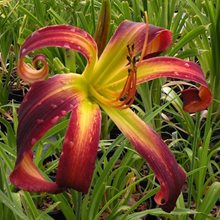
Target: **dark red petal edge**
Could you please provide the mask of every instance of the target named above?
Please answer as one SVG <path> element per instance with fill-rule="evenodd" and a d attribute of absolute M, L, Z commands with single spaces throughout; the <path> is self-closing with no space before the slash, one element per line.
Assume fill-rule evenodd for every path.
<path fill-rule="evenodd" d="M 184 111 L 192 113 L 201 111 L 207 108 L 211 102 L 212 100 L 212 95 L 210 90 L 205 87 L 201 86 L 199 89 L 199 90 L 195 88 L 191 88 L 189 89 L 183 90 L 181 96 L 183 100 L 183 107 Z"/>

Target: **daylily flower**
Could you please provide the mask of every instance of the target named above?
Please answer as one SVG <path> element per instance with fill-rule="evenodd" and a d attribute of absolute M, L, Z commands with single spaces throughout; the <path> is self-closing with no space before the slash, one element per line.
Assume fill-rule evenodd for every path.
<path fill-rule="evenodd" d="M 143 23 L 124 21 L 119 26 L 99 58 L 97 54 L 97 46 L 93 38 L 83 30 L 69 25 L 61 25 L 49 26 L 38 30 L 28 37 L 21 48 L 17 71 L 20 77 L 27 82 L 33 83 L 30 90 L 23 100 L 19 110 L 19 124 L 17 134 L 17 159 L 14 170 L 10 176 L 11 182 L 17 187 L 28 191 L 57 193 L 69 187 L 87 193 L 90 185 L 94 169 L 101 128 L 101 109 L 106 112 L 134 147 L 139 154 L 145 158 L 155 174 L 160 184 L 161 188 L 154 198 L 164 211 L 171 211 L 174 207 L 186 178 L 186 174 L 176 161 L 174 156 L 157 133 L 138 117 L 130 108 L 134 98 L 137 85 L 150 80 L 161 77 L 170 77 L 194 81 L 202 85 L 197 89 L 190 89 L 184 92 L 184 109 L 189 112 L 200 111 L 206 108 L 211 103 L 211 94 L 206 82 L 202 71 L 199 66 L 194 63 L 170 57 L 152 57 L 168 48 L 172 41 L 171 31 Z M 52 182 L 44 177 L 33 162 L 33 156 L 32 149 L 35 143 L 61 118 L 69 113 L 71 113 L 69 123 L 64 140 L 56 177 L 56 182 Z M 44 80 L 48 72 L 48 65 L 43 55 L 36 56 L 33 60 L 33 67 L 24 62 L 24 57 L 34 50 L 45 47 L 61 47 L 70 49 L 80 52 L 87 59 L 87 66 L 82 74 L 70 73 L 57 75 Z M 39 60 L 45 65 L 39 70 L 34 68 Z"/>

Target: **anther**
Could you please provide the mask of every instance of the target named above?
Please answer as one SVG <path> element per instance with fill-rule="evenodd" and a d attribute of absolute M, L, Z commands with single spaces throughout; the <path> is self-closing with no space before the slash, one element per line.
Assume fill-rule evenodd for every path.
<path fill-rule="evenodd" d="M 134 44 L 132 44 L 131 47 L 128 45 L 127 46 L 128 50 L 128 54 L 127 59 L 129 63 L 127 64 L 131 66 L 128 69 L 128 75 L 124 86 L 120 94 L 116 99 L 114 102 L 115 102 L 115 105 L 113 106 L 120 108 L 128 108 L 133 103 L 136 91 L 136 82 L 137 78 L 136 74 L 136 58 L 134 55 Z"/>

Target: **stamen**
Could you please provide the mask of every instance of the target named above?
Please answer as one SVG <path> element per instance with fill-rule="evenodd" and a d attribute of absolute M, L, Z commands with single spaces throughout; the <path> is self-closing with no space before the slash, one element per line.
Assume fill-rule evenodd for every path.
<path fill-rule="evenodd" d="M 134 54 L 134 44 L 132 44 L 131 47 L 128 45 L 127 46 L 128 50 L 128 54 L 127 59 L 129 63 L 130 67 L 128 70 L 128 76 L 126 82 L 122 91 L 119 96 L 118 96 L 114 102 L 118 104 L 113 105 L 118 108 L 122 108 L 122 109 L 130 107 L 134 100 L 136 91 L 137 74 L 136 65 L 136 58 Z M 148 18 L 146 11 L 145 13 L 146 29 L 146 33 L 142 51 L 139 62 L 140 61 L 143 60 L 147 50 L 148 36 L 149 31 Z"/>
<path fill-rule="evenodd" d="M 108 99 L 103 96 L 92 89 L 91 91 L 94 97 L 96 97 L 98 101 L 109 106 L 122 109 L 129 108 L 132 104 L 134 102 L 136 91 L 137 76 L 136 59 L 134 51 L 134 44 L 130 45 L 127 45 L 128 54 L 127 58 L 129 67 L 128 70 L 128 75 L 124 86 L 122 90 L 117 97 L 117 94 L 112 94 L 110 95 L 112 99 Z M 145 11 L 146 31 L 146 32 L 142 50 L 139 60 L 139 61 L 143 60 L 145 56 L 147 51 L 148 37 L 149 30 L 148 19 L 147 13 Z"/>
<path fill-rule="evenodd" d="M 132 46 L 127 45 L 128 51 L 128 57 L 127 55 L 128 65 L 130 65 L 130 67 L 128 69 L 128 76 L 126 80 L 125 84 L 122 91 L 116 99 L 116 100 L 113 101 L 113 106 L 118 108 L 122 108 L 122 109 L 130 107 L 134 100 L 134 99 L 136 92 L 136 82 L 137 78 L 136 64 L 136 58 L 134 55 L 134 44 L 132 44 Z"/>

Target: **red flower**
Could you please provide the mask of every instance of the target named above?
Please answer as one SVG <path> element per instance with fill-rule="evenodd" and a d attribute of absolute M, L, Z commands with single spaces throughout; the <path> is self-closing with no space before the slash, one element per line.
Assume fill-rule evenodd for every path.
<path fill-rule="evenodd" d="M 70 187 L 86 193 L 90 185 L 94 169 L 100 134 L 101 120 L 101 108 L 106 112 L 139 153 L 146 159 L 160 183 L 161 189 L 155 196 L 155 201 L 166 211 L 171 211 L 174 207 L 186 178 L 185 173 L 177 163 L 173 155 L 160 137 L 129 108 L 133 101 L 136 89 L 136 85 L 160 77 L 170 77 L 194 81 L 202 85 L 199 89 L 188 90 L 184 92 L 185 104 L 185 110 L 190 112 L 203 110 L 211 103 L 211 94 L 200 67 L 194 63 L 170 57 L 152 57 L 166 49 L 171 43 L 171 31 L 143 23 L 124 21 L 118 28 L 98 60 L 96 42 L 89 34 L 78 28 L 66 25 L 49 26 L 36 31 L 26 40 L 21 48 L 18 70 L 20 77 L 29 82 L 33 83 L 19 110 L 19 122 L 17 138 L 18 155 L 14 170 L 10 176 L 11 182 L 18 187 L 27 191 L 56 193 Z M 52 182 L 44 178 L 32 161 L 32 147 L 57 121 L 71 111 L 70 121 L 66 133 L 57 173 L 56 182 Z M 33 66 L 40 59 L 45 66 L 39 71 L 24 63 L 24 57 L 32 51 L 44 47 L 62 47 L 72 49 L 84 55 L 87 60 L 87 65 L 82 75 L 74 73 L 57 75 L 44 81 L 48 71 L 48 66 L 44 56 L 34 57 Z M 141 52 L 139 61 L 134 57 Z"/>

